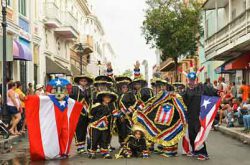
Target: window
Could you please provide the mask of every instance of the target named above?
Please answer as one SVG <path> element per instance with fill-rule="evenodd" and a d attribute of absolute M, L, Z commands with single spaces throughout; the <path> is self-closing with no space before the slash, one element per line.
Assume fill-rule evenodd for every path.
<path fill-rule="evenodd" d="M 27 5 L 26 7 L 26 0 L 20 0 L 18 1 L 19 5 L 19 13 L 23 15 L 23 16 L 27 16 L 26 9 Z"/>
<path fill-rule="evenodd" d="M 27 66 L 26 61 L 20 61 L 20 80 L 22 84 L 26 84 L 23 86 L 23 90 L 26 91 L 27 77 Z"/>
<path fill-rule="evenodd" d="M 11 6 L 11 0 L 7 0 L 7 5 L 10 6 Z"/>

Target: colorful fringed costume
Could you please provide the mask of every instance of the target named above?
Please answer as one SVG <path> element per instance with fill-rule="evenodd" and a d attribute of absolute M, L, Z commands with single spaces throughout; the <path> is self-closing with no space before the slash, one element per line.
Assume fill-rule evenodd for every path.
<path fill-rule="evenodd" d="M 150 100 L 142 111 L 138 111 L 134 114 L 133 119 L 135 125 L 140 127 L 145 130 L 145 137 L 150 141 L 156 144 L 162 145 L 165 151 L 164 155 L 169 156 L 175 156 L 177 152 L 177 146 L 176 146 L 185 134 L 187 128 L 186 113 L 186 108 L 181 98 L 179 98 L 173 94 L 171 94 L 165 91 L 163 91 L 159 93 L 158 92 L 157 96 Z"/>

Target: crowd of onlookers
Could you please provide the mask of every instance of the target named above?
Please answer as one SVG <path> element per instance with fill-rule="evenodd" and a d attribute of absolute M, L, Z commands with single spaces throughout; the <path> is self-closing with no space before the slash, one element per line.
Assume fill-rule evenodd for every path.
<path fill-rule="evenodd" d="M 221 103 L 218 114 L 215 121 L 215 124 L 220 125 L 224 122 L 227 124 L 227 127 L 244 126 L 244 130 L 242 132 L 246 133 L 250 133 L 250 85 L 244 81 L 243 80 L 241 85 L 237 87 L 234 82 L 230 83 L 225 83 L 225 79 L 222 77 L 218 78 L 220 79 L 214 81 L 212 85 L 210 82 L 210 78 L 206 80 L 206 84 L 211 85 L 215 88 L 223 92 L 220 92 L 221 99 Z"/>
<path fill-rule="evenodd" d="M 25 112 L 25 103 L 24 103 L 26 96 L 31 95 L 43 95 L 45 94 L 43 85 L 39 84 L 36 85 L 35 90 L 32 83 L 28 83 L 26 90 L 24 90 L 23 85 L 20 81 L 13 82 L 12 80 L 9 80 L 7 84 L 7 110 L 10 117 L 8 125 L 9 125 L 9 133 L 12 135 L 19 135 L 23 133 L 25 133 L 26 129 Z M 0 96 L 0 101 L 1 99 L 1 94 Z"/>

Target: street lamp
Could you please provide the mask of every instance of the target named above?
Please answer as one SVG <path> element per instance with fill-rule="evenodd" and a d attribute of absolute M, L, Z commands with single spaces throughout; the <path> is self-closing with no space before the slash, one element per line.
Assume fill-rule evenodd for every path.
<path fill-rule="evenodd" d="M 101 61 L 99 59 L 97 65 L 99 68 L 99 77 L 101 74 L 101 70 L 100 69 L 101 65 Z"/>
<path fill-rule="evenodd" d="M 7 43 L 6 39 L 7 35 L 7 23 L 6 18 L 7 12 L 6 10 L 7 6 L 7 2 L 6 0 L 2 0 L 1 7 L 2 5 L 2 23 L 3 41 L 3 53 L 3 63 L 2 67 L 3 72 L 2 76 L 3 75 L 2 91 L 3 105 L 3 121 L 6 122 L 7 122 L 8 118 L 7 117 L 8 114 L 7 109 L 7 73 L 6 75 L 7 70 L 6 53 L 6 47 Z"/>
<path fill-rule="evenodd" d="M 77 43 L 77 52 L 79 53 L 80 57 L 80 74 L 82 75 L 83 74 L 83 70 L 82 63 L 84 52 L 84 48 L 82 44 L 83 43 L 79 43 L 78 45 Z"/>

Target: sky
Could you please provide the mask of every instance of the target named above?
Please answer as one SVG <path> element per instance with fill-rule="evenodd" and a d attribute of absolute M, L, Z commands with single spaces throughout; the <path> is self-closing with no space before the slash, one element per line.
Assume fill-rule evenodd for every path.
<path fill-rule="evenodd" d="M 149 61 L 149 69 L 151 70 L 152 66 L 156 64 L 155 49 L 150 49 L 150 45 L 147 45 L 141 30 L 142 23 L 144 19 L 144 11 L 146 8 L 145 0 L 89 0 L 93 7 L 94 12 L 101 22 L 103 27 L 105 31 L 106 37 L 111 44 L 117 57 L 115 64 L 119 67 L 119 72 L 123 73 L 124 70 L 129 69 L 133 69 L 133 65 L 137 59 L 141 62 L 145 59 Z"/>

